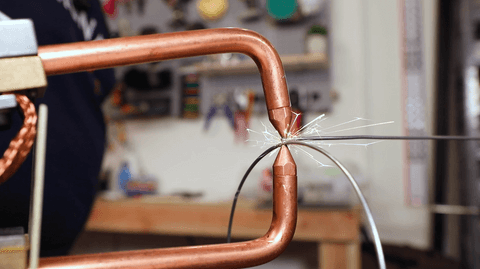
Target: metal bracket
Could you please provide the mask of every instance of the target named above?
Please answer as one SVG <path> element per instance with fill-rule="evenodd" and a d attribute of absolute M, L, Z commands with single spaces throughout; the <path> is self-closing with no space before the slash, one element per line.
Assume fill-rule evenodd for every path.
<path fill-rule="evenodd" d="M 0 76 L 0 93 L 5 92 L 10 92 L 24 90 L 38 89 L 38 94 L 34 97 L 43 97 L 47 83 L 47 81 L 41 59 L 37 56 L 27 56 L 23 57 L 17 57 L 0 59 L 0 72 L 3 76 Z"/>
<path fill-rule="evenodd" d="M 33 55 L 37 55 L 38 51 L 38 45 L 37 43 L 33 21 L 29 19 L 17 19 L 13 20 L 11 19 L 3 13 L 0 12 L 0 58 L 24 56 Z"/>
<path fill-rule="evenodd" d="M 5 14 L 0 12 L 0 72 L 2 75 L 0 78 L 0 94 L 3 92 L 10 92 L 22 90 L 29 90 L 30 97 L 43 97 L 47 82 L 45 72 L 41 61 L 38 55 L 38 48 L 33 21 L 29 19 L 11 19 Z"/>
<path fill-rule="evenodd" d="M 8 109 L 15 108 L 17 105 L 16 98 L 14 94 L 3 94 L 5 95 L 0 95 L 0 111 Z"/>

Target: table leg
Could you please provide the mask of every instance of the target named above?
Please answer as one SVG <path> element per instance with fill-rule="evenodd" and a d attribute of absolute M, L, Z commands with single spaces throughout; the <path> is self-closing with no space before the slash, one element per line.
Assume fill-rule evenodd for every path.
<path fill-rule="evenodd" d="M 361 265 L 360 250 L 360 242 L 344 243 L 321 242 L 318 244 L 319 258 L 319 268 L 324 269 L 360 269 Z"/>

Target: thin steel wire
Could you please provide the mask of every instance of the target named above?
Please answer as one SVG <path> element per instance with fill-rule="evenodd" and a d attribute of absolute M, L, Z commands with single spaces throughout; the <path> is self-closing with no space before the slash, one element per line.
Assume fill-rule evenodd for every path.
<path fill-rule="evenodd" d="M 269 148 L 260 155 L 250 166 L 247 170 L 242 179 L 238 187 L 233 200 L 230 216 L 229 221 L 227 236 L 227 243 L 231 243 L 231 233 L 233 221 L 234 213 L 239 195 L 244 184 L 248 176 L 257 163 L 271 152 L 281 146 L 281 144 L 277 144 Z"/>
<path fill-rule="evenodd" d="M 350 136 L 314 136 L 293 138 L 290 140 L 295 141 L 311 141 L 334 140 L 359 140 L 363 139 L 368 140 L 480 140 L 480 137 L 456 136 L 444 136 L 440 135 L 434 136 L 388 136 L 366 135 L 354 135 Z"/>

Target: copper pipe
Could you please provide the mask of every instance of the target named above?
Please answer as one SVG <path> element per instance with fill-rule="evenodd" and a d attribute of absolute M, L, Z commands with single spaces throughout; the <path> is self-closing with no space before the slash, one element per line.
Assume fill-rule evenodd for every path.
<path fill-rule="evenodd" d="M 297 218 L 297 204 L 296 165 L 286 145 L 282 146 L 274 164 L 273 214 L 272 223 L 268 232 L 261 238 L 246 242 L 189 247 L 120 252 L 47 258 L 41 259 L 39 268 L 47 269 L 65 269 L 69 268 L 96 269 L 132 269 L 140 268 L 144 269 L 179 268 L 241 268 L 259 265 L 274 259 L 283 252 L 293 237 Z"/>
<path fill-rule="evenodd" d="M 260 71 L 270 120 L 281 136 L 285 137 L 292 118 L 290 103 L 284 71 L 279 55 L 269 41 L 262 36 L 252 31 L 241 29 L 227 28 L 229 29 L 212 29 L 151 35 L 120 38 L 96 41 L 91 41 L 57 45 L 52 45 L 39 47 L 38 54 L 41 59 L 47 75 L 53 75 L 107 68 L 118 66 L 151 62 L 202 55 L 224 53 L 242 53 L 251 57 L 256 63 Z"/>
<path fill-rule="evenodd" d="M 23 125 L 15 137 L 10 143 L 2 158 L 0 160 L 0 184 L 3 183 L 17 171 L 28 155 L 33 145 L 36 133 L 36 128 L 37 116 L 35 106 L 25 95 L 15 94 L 17 102 L 24 115 L 24 120 Z"/>
<path fill-rule="evenodd" d="M 42 60 L 46 74 L 51 75 L 93 70 L 131 64 L 135 64 L 202 55 L 233 52 L 246 54 L 253 58 L 260 70 L 270 121 L 284 138 L 289 128 L 292 116 L 288 92 L 283 67 L 277 53 L 271 44 L 265 38 L 254 32 L 240 29 L 214 29 L 122 38 L 106 40 L 47 46 L 39 48 L 39 56 Z M 41 259 L 39 268 L 83 268 L 87 269 L 140 268 L 234 268 L 255 266 L 269 261 L 281 254 L 293 237 L 296 225 L 297 207 L 296 166 L 287 146 L 282 146 L 274 164 L 274 172 L 273 215 L 271 227 L 265 236 L 255 240 L 238 243 L 125 252 L 59 257 Z"/>

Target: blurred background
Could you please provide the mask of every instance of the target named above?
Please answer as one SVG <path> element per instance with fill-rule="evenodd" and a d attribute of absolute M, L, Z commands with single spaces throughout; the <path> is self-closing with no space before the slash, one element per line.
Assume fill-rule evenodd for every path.
<path fill-rule="evenodd" d="M 463 135 L 478 136 L 479 91 L 478 76 L 480 25 L 480 5 L 479 1 L 403 0 L 389 1 L 359 0 L 101 0 L 107 25 L 113 36 L 119 37 L 223 27 L 240 27 L 255 31 L 266 37 L 276 48 L 283 61 L 293 107 L 303 125 L 320 117 L 315 123 L 320 134 L 345 135 L 361 134 L 380 135 Z M 251 162 L 268 147 L 268 139 L 274 132 L 268 120 L 260 77 L 252 59 L 239 53 L 215 55 L 116 68 L 117 85 L 103 106 L 107 124 L 107 150 L 103 161 L 98 194 L 90 217 L 71 254 L 217 243 L 225 242 L 229 207 L 239 182 Z M 480 229 L 478 217 L 480 186 L 478 182 L 478 148 L 473 142 L 377 141 L 335 142 L 324 146 L 352 172 L 367 197 L 386 250 L 388 268 L 480 268 Z M 345 262 L 341 264 L 324 268 L 376 268 L 369 228 L 364 225 L 362 212 L 346 178 L 326 159 L 312 152 L 292 149 L 298 167 L 299 209 L 312 218 L 302 217 L 298 223 L 299 236 L 279 258 L 258 268 L 318 268 L 331 259 Z M 269 213 L 271 190 L 271 168 L 275 154 L 266 158 L 253 170 L 242 191 L 233 230 L 234 240 L 244 240 L 266 231 L 269 220 L 262 222 L 258 212 Z M 250 223 L 259 222 L 261 227 L 249 227 Z"/>

